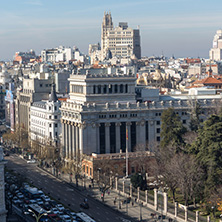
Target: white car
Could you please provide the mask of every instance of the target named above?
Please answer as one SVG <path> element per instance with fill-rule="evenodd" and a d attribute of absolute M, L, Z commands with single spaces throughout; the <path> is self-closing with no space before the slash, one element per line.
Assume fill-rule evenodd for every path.
<path fill-rule="evenodd" d="M 61 204 L 57 204 L 56 207 L 59 211 L 63 211 L 65 209 L 63 205 Z"/>
<path fill-rule="evenodd" d="M 33 163 L 36 163 L 36 160 L 32 159 L 30 160 L 29 160 L 26 162 L 31 164 Z"/>
<path fill-rule="evenodd" d="M 52 208 L 51 211 L 52 212 L 55 214 L 59 214 L 59 210 L 56 208 Z"/>
<path fill-rule="evenodd" d="M 67 222 L 71 222 L 72 221 L 70 216 L 68 215 L 64 215 L 60 216 L 63 220 Z"/>

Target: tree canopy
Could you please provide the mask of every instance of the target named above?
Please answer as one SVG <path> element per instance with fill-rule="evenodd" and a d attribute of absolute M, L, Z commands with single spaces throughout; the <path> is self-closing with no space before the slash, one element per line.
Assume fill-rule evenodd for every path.
<path fill-rule="evenodd" d="M 197 157 L 200 163 L 204 167 L 206 174 L 206 182 L 205 186 L 206 188 L 206 192 L 211 192 L 209 191 L 214 190 L 217 185 L 221 184 L 222 164 L 222 115 L 212 115 L 204 122 L 203 126 L 198 132 L 198 136 L 195 142 L 191 145 L 190 150 L 190 152 L 196 154 Z"/>
<path fill-rule="evenodd" d="M 183 125 L 178 114 L 176 114 L 173 108 L 168 108 L 168 109 L 163 111 L 161 118 L 162 123 L 161 126 L 161 139 L 160 146 L 163 148 L 169 145 L 172 145 L 176 147 L 179 149 L 185 145 L 182 135 L 186 132 L 186 128 Z"/>

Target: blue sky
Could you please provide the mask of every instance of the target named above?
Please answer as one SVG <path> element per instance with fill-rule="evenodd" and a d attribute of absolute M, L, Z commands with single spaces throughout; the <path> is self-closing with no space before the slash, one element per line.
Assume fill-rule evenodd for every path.
<path fill-rule="evenodd" d="M 114 26 L 118 26 L 118 22 L 128 22 L 129 26 L 133 28 L 140 26 L 142 54 L 147 56 L 163 54 L 167 56 L 173 55 L 177 57 L 196 57 L 198 56 L 208 58 L 208 52 L 212 45 L 213 37 L 217 29 L 222 29 L 222 15 L 221 11 L 222 5 L 222 0 L 139 0 L 135 1 L 129 0 L 84 0 L 80 1 L 74 0 L 2 0 L 0 11 L 1 16 L 0 31 L 0 60 L 11 59 L 16 51 L 26 51 L 30 49 L 34 50 L 39 54 L 42 49 L 60 46 L 58 45 L 71 46 L 77 46 L 82 52 L 87 53 L 89 44 L 100 42 L 101 25 L 104 12 L 110 10 L 112 15 Z"/>

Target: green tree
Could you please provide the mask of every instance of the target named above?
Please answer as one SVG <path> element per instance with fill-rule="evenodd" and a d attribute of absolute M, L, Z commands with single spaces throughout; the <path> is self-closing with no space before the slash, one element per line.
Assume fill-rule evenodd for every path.
<path fill-rule="evenodd" d="M 132 174 L 131 180 L 132 186 L 135 188 L 140 187 L 141 190 L 145 190 L 147 186 L 146 179 L 144 179 L 142 175 L 137 173 L 133 175 Z"/>
<path fill-rule="evenodd" d="M 176 114 L 173 108 L 168 108 L 168 109 L 163 111 L 161 118 L 162 123 L 161 126 L 161 140 L 160 144 L 161 148 L 163 148 L 169 145 L 171 145 L 176 147 L 176 151 L 178 151 L 182 149 L 183 146 L 184 148 L 185 143 L 183 139 L 183 134 L 187 131 L 185 127 L 183 125 L 178 114 Z"/>
<path fill-rule="evenodd" d="M 200 116 L 202 112 L 202 109 L 198 101 L 195 100 L 194 104 L 193 105 L 193 109 L 192 107 L 191 112 L 190 127 L 191 131 L 195 131 L 196 132 L 200 127 Z"/>
<path fill-rule="evenodd" d="M 204 168 L 206 174 L 205 193 L 207 195 L 209 195 L 211 191 L 215 189 L 218 184 L 219 186 L 222 182 L 221 176 L 222 172 L 222 115 L 212 115 L 204 122 L 203 127 L 198 132 L 198 136 L 195 142 L 191 145 L 190 150 L 190 152 L 196 154 L 197 158 L 199 162 Z"/>

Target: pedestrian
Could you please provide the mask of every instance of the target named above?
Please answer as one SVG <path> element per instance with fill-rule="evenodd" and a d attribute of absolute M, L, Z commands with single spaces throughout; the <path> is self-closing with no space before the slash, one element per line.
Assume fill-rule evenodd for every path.
<path fill-rule="evenodd" d="M 137 202 L 137 198 L 135 198 L 135 202 Z"/>
<path fill-rule="evenodd" d="M 132 200 L 132 206 L 134 206 L 134 202 Z"/>
<path fill-rule="evenodd" d="M 110 191 L 108 191 L 108 196 L 110 193 Z"/>
<path fill-rule="evenodd" d="M 116 204 L 116 200 L 114 198 L 114 206 Z"/>

